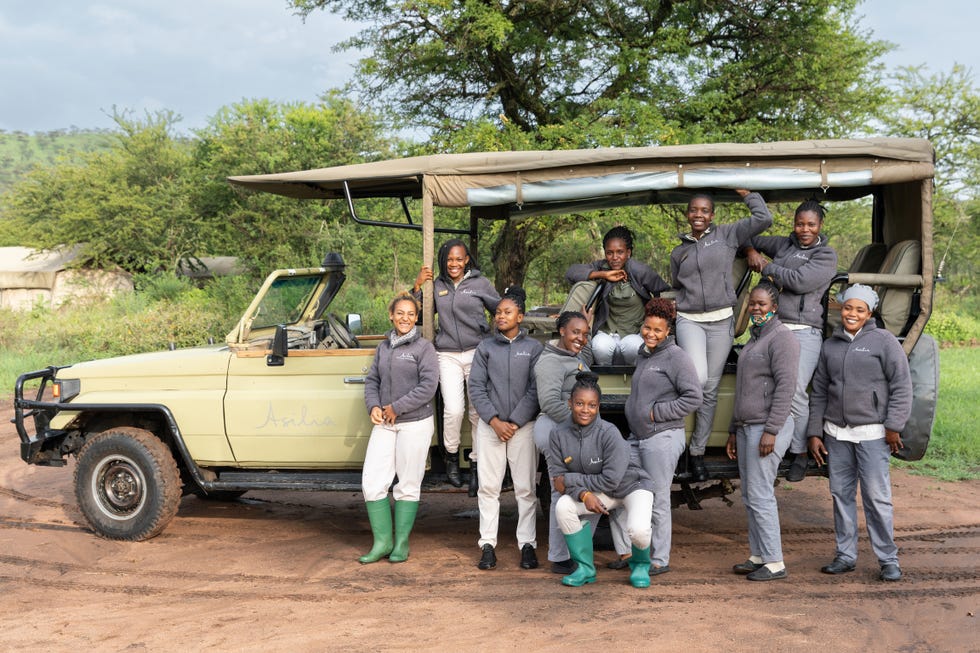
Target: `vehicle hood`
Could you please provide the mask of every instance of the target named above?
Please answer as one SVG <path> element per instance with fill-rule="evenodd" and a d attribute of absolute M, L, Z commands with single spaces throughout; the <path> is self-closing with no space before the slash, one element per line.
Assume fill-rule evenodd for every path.
<path fill-rule="evenodd" d="M 85 395 L 104 390 L 136 390 L 140 389 L 171 390 L 212 389 L 224 386 L 231 353 L 226 345 L 216 345 L 206 347 L 140 354 L 83 362 L 58 370 L 58 379 L 80 378 L 82 394 L 75 401 L 84 401 Z"/>

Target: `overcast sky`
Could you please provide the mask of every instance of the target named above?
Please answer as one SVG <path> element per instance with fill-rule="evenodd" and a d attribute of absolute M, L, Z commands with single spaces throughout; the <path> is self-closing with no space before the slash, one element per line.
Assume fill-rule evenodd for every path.
<path fill-rule="evenodd" d="M 357 30 L 328 12 L 315 12 L 305 23 L 288 9 L 284 0 L 5 0 L 0 5 L 0 130 L 33 132 L 72 127 L 111 128 L 113 107 L 141 112 L 169 108 L 184 117 L 179 126 L 183 131 L 200 127 L 221 107 L 248 98 L 267 98 L 280 101 L 315 101 L 324 90 L 342 86 L 350 76 L 354 54 L 333 52 L 332 47 Z M 980 74 L 980 47 L 976 30 L 980 17 L 980 3 L 975 0 L 866 0 L 858 10 L 876 37 L 898 44 L 898 49 L 884 60 L 888 68 L 925 63 L 933 72 L 948 71 L 955 62 L 972 68 L 975 82 Z"/>

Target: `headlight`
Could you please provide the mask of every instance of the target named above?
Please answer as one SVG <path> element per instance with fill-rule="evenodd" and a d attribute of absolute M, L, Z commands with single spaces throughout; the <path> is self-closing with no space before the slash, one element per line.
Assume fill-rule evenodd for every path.
<path fill-rule="evenodd" d="M 68 402 L 80 393 L 80 379 L 56 379 L 53 383 L 52 392 L 55 399 L 60 402 Z"/>

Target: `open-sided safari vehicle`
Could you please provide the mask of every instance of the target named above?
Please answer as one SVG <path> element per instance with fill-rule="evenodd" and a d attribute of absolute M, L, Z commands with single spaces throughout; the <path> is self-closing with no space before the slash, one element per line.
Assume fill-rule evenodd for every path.
<path fill-rule="evenodd" d="M 355 336 L 329 307 L 346 274 L 340 257 L 330 254 L 321 267 L 273 272 L 224 345 L 109 359 L 22 374 L 16 384 L 15 418 L 25 462 L 42 465 L 65 465 L 67 455 L 76 455 L 75 488 L 82 512 L 98 534 L 121 539 L 145 539 L 159 533 L 176 512 L 182 491 L 222 499 L 253 489 L 328 489 L 356 487 L 370 429 L 363 401 L 363 383 L 379 336 Z M 835 284 L 866 283 L 879 289 L 884 325 L 900 338 L 912 364 L 915 400 L 900 457 L 913 461 L 924 455 L 933 423 L 938 379 L 938 352 L 935 342 L 923 333 L 933 302 L 932 184 L 934 151 L 927 141 L 912 139 L 867 139 L 583 150 L 448 154 L 277 174 L 230 178 L 234 185 L 303 199 L 346 201 L 354 220 L 374 227 L 419 229 L 423 234 L 423 260 L 431 266 L 438 232 L 460 232 L 437 225 L 437 207 L 470 207 L 469 235 L 475 247 L 478 221 L 547 216 L 629 205 L 684 204 L 693 192 L 710 190 L 719 203 L 740 201 L 733 188 L 758 190 L 768 202 L 795 202 L 815 196 L 834 202 L 871 197 L 871 229 L 865 246 Z M 723 379 L 708 455 L 709 484 L 692 485 L 683 464 L 677 474 L 681 499 L 694 507 L 702 496 L 725 493 L 738 468 L 721 455 L 727 436 L 735 368 Z M 604 417 L 619 421 L 630 385 L 630 367 L 600 367 Z M 357 214 L 358 201 L 365 198 L 401 199 L 406 221 L 397 223 L 366 220 Z M 540 338 L 552 338 L 553 318 L 531 315 L 526 322 Z M 423 331 L 432 337 L 431 284 L 425 284 Z M 420 216 L 410 214 L 409 200 L 421 200 Z M 736 269 L 744 298 L 749 275 Z M 439 467 L 431 470 L 430 485 L 438 479 Z"/>

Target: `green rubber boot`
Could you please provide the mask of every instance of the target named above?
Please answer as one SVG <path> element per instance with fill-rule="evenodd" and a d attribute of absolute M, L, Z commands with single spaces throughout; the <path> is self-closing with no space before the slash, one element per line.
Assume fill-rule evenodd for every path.
<path fill-rule="evenodd" d="M 629 566 L 631 570 L 629 581 L 632 586 L 636 588 L 648 588 L 651 584 L 649 571 L 651 565 L 650 548 L 640 549 L 634 545 L 632 548 L 632 555 L 629 561 Z"/>
<path fill-rule="evenodd" d="M 407 561 L 409 552 L 408 539 L 413 527 L 419 505 L 419 501 L 395 501 L 394 512 L 394 544 L 389 556 L 389 562 L 395 563 Z"/>
<path fill-rule="evenodd" d="M 393 546 L 392 539 L 392 514 L 389 499 L 385 498 L 365 503 L 374 538 L 374 542 L 370 551 L 358 559 L 361 564 L 373 563 L 390 554 Z"/>
<path fill-rule="evenodd" d="M 594 564 L 593 545 L 591 529 L 589 522 L 581 522 L 582 526 L 581 530 L 573 534 L 564 536 L 572 559 L 578 564 L 574 572 L 562 578 L 562 583 L 568 586 L 579 587 L 596 581 L 596 572 Z"/>

